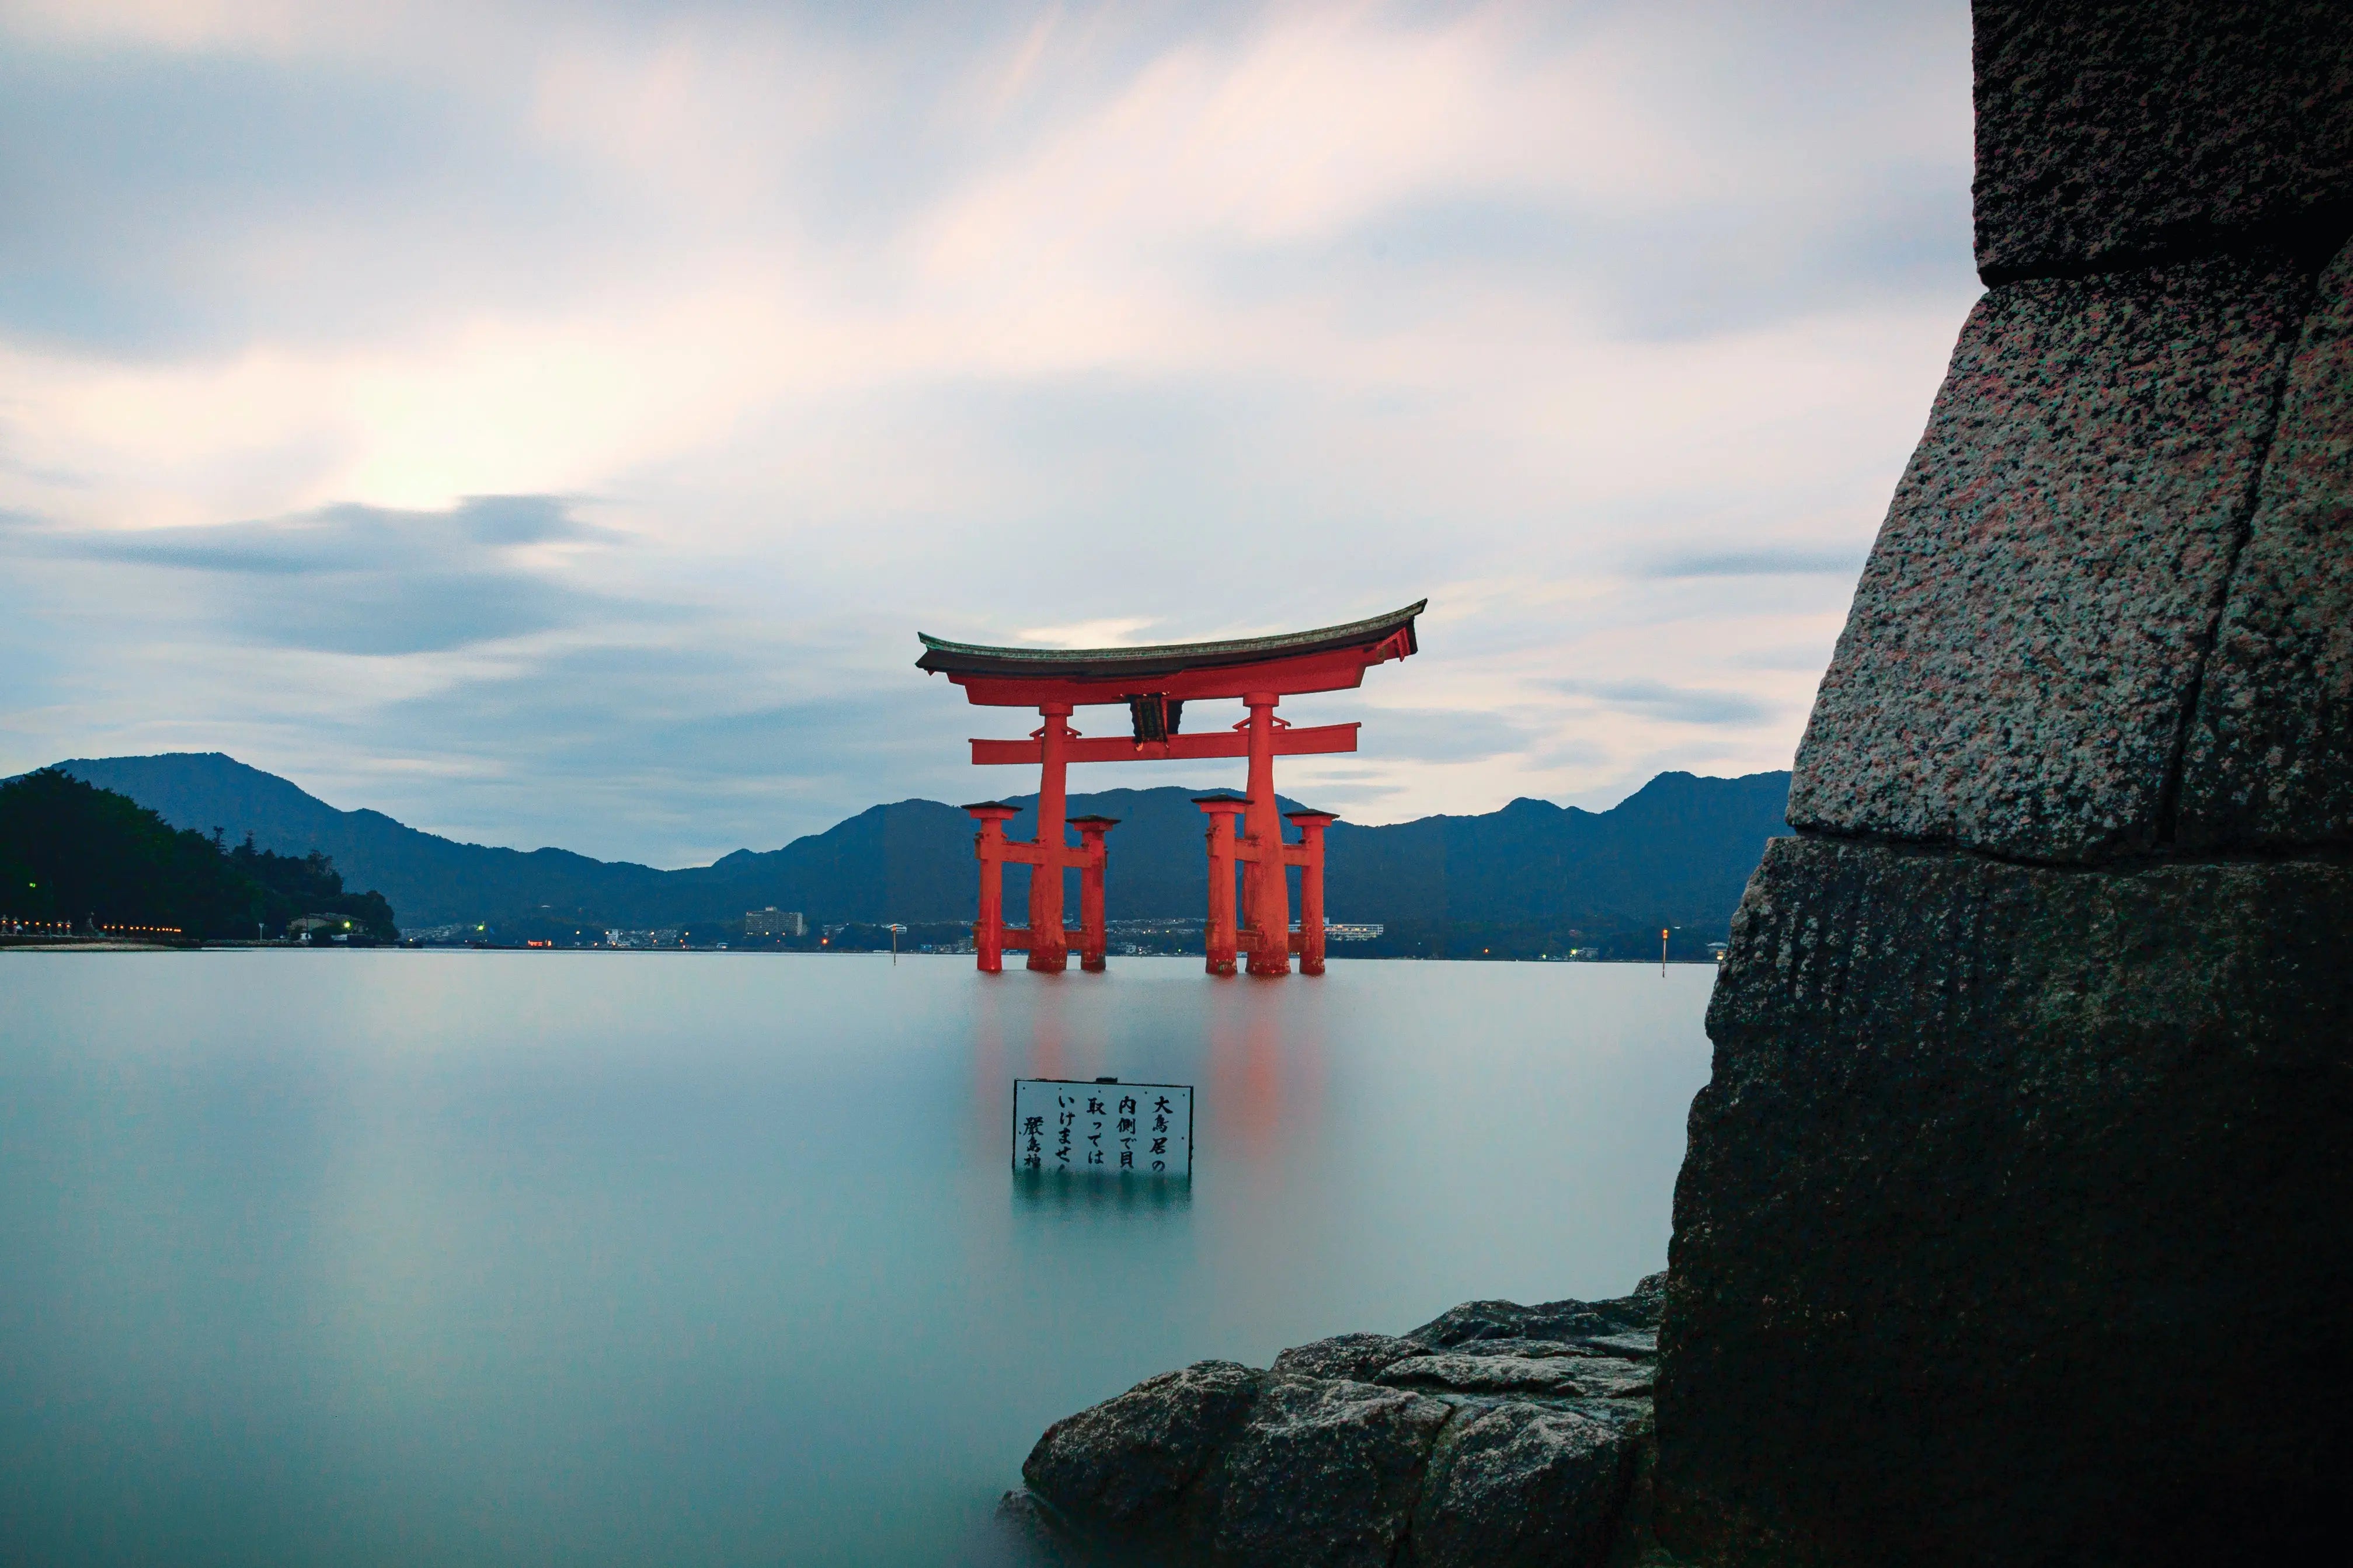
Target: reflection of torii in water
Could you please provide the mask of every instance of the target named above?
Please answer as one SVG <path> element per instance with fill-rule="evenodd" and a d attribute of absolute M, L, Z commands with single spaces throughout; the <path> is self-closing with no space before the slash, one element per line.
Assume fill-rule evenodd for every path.
<path fill-rule="evenodd" d="M 1273 756 L 1355 752 L 1357 723 L 1294 728 L 1273 715 L 1281 696 L 1356 688 L 1368 667 L 1418 651 L 1414 625 L 1424 600 L 1395 613 L 1347 625 L 1265 637 L 1124 648 L 1055 649 L 978 647 L 919 635 L 926 649 L 917 667 L 950 677 L 976 705 L 1037 708 L 1045 722 L 1028 741 L 971 741 L 975 764 L 1039 763 L 1039 834 L 1031 844 L 1007 841 L 1001 826 L 1017 809 L 995 800 L 965 807 L 980 822 L 981 903 L 975 933 L 980 970 L 998 972 L 1004 949 L 1027 949 L 1032 970 L 1061 972 L 1075 944 L 1088 971 L 1104 967 L 1103 837 L 1115 822 L 1103 817 L 1067 819 L 1082 836 L 1075 848 L 1045 825 L 1065 822 L 1069 763 L 1248 757 L 1247 801 L 1215 796 L 1198 802 L 1211 818 L 1208 969 L 1229 975 L 1241 951 L 1252 974 L 1286 974 L 1295 950 L 1307 974 L 1324 972 L 1323 836 L 1334 815 L 1305 811 L 1288 814 L 1305 835 L 1301 845 L 1282 844 L 1272 770 Z M 1250 717 L 1229 732 L 1179 733 L 1184 704 L 1220 699 L 1242 700 Z M 1132 714 L 1132 737 L 1082 737 L 1066 721 L 1078 706 L 1123 705 Z M 1031 865 L 1027 931 L 1003 925 L 1002 865 L 1008 861 Z M 1082 870 L 1082 926 L 1064 928 L 1062 870 Z M 1303 867 L 1301 931 L 1291 933 L 1285 866 Z M 1243 905 L 1238 927 L 1232 904 L 1232 864 L 1244 863 Z"/>

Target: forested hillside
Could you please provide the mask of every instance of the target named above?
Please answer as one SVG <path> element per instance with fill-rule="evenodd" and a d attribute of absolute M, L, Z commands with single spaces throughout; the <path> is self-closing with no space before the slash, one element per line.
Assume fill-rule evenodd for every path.
<path fill-rule="evenodd" d="M 81 930 L 115 928 L 178 932 L 192 937 L 249 937 L 282 934 L 291 920 L 311 914 L 343 916 L 362 939 L 393 940 L 396 935 L 394 910 L 379 892 L 347 893 L 330 859 L 322 854 L 282 855 L 259 847 L 250 838 L 230 848 L 222 836 L 174 827 L 155 812 L 127 797 L 48 768 L 0 784 L 0 920 Z"/>

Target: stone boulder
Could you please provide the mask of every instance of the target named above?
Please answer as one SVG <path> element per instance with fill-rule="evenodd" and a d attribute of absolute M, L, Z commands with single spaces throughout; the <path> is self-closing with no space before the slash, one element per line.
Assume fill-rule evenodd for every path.
<path fill-rule="evenodd" d="M 1646 1277 L 1628 1297 L 1597 1301 L 1563 1300 L 1529 1306 L 1501 1300 L 1473 1301 L 1453 1308 L 1405 1337 L 1434 1348 L 1448 1349 L 1477 1340 L 1502 1339 L 1574 1341 L 1656 1330 L 1661 1317 L 1664 1273 Z"/>
<path fill-rule="evenodd" d="M 1286 1350 L 1277 1356 L 1271 1369 L 1274 1373 L 1313 1377 L 1370 1381 L 1388 1365 L 1403 1359 L 1428 1354 L 1432 1346 L 1412 1339 L 1368 1332 L 1351 1332 Z"/>
<path fill-rule="evenodd" d="M 1634 1447 L 1624 1434 L 1582 1414 L 1523 1404 L 1510 1404 L 1467 1411 L 1446 1429 L 1435 1452 L 1412 1533 L 1414 1568 L 1540 1568 L 1600 1563 L 1608 1551 Z"/>
<path fill-rule="evenodd" d="M 1164 1520 L 1181 1505 L 1206 1467 L 1247 1416 L 1266 1374 L 1231 1362 L 1207 1361 L 1149 1379 L 1123 1394 L 1056 1423 L 1042 1436 L 1023 1465 L 1023 1478 L 1030 1489 L 1076 1519 L 1121 1530 L 1136 1530 Z"/>
<path fill-rule="evenodd" d="M 1594 1336 L 1578 1342 L 1579 1347 L 1586 1352 L 1634 1360 L 1655 1359 L 1658 1348 L 1656 1330 L 1641 1330 L 1617 1334 Z"/>
<path fill-rule="evenodd" d="M 1377 1380 L 1389 1386 L 1440 1389 L 1461 1394 L 1549 1394 L 1604 1398 L 1628 1398 L 1650 1394 L 1655 1378 L 1650 1363 L 1571 1353 L 1539 1357 L 1456 1352 L 1409 1358 L 1388 1365 Z"/>
<path fill-rule="evenodd" d="M 1420 1493 L 1430 1454 L 1455 1407 L 1438 1399 L 1361 1383 L 1271 1375 L 1255 1407 L 1232 1441 L 1217 1475 L 1210 1545 L 1219 1557 L 1237 1564 L 1388 1568 L 1404 1537 Z"/>
<path fill-rule="evenodd" d="M 1410 1337 L 1351 1332 L 1284 1351 L 1270 1372 L 1214 1361 L 1160 1376 L 1049 1428 L 1023 1467 L 1029 1491 L 1008 1496 L 1005 1514 L 1029 1531 L 1047 1529 L 1232 1565 L 1429 1568 L 1433 1565 L 1546 1563 L 1565 1568 L 1601 1568 L 1650 1438 L 1652 1335 L 1661 1293 L 1656 1276 L 1630 1296 L 1608 1302 L 1470 1302 Z"/>

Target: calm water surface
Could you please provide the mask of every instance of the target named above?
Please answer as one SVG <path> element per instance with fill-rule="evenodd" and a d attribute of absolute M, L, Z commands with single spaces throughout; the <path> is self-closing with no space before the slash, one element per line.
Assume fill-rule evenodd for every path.
<path fill-rule="evenodd" d="M 1152 1373 L 1211 1354 L 1262 1363 L 1282 1347 L 1351 1328 L 1402 1331 L 1467 1298 L 1617 1295 L 1663 1260 L 1687 1103 L 1706 1078 L 1706 967 L 1337 962 L 1323 981 L 1208 981 L 1195 960 L 1116 960 L 1109 976 L 976 976 L 967 959 L 739 955 L 227 952 L 178 955 L 0 954 L 0 1559 L 13 1564 L 1018 1564 L 990 1510 L 1044 1425 Z M 1008 1170 L 1011 1079 L 1106 1075 L 1198 1085 L 1197 1174 L 1188 1188 L 1023 1181 Z"/>

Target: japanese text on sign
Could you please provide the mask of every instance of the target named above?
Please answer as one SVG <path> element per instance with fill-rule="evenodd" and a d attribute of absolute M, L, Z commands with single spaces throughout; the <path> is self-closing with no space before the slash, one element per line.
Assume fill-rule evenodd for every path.
<path fill-rule="evenodd" d="M 1192 1138 L 1192 1086 L 1047 1079 L 1015 1080 L 1012 1164 L 1018 1172 L 1058 1171 L 1086 1175 L 1189 1177 Z"/>

